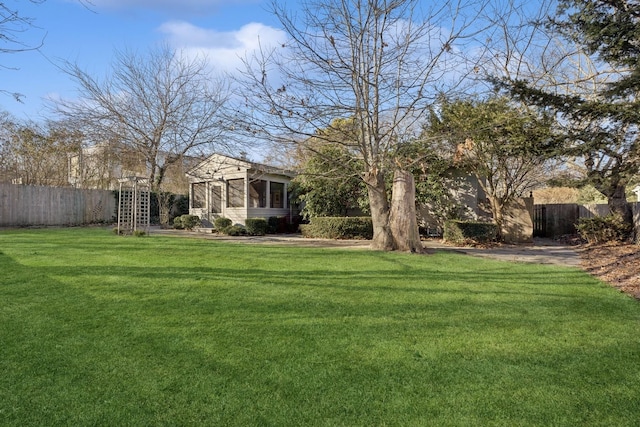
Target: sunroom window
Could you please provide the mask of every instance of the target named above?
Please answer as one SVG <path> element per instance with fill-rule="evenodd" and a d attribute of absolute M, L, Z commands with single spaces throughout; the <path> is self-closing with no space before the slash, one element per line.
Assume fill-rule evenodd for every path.
<path fill-rule="evenodd" d="M 245 207 L 245 189 L 244 178 L 239 179 L 231 179 L 227 181 L 227 206 L 231 208 Z"/>
<path fill-rule="evenodd" d="M 285 208 L 285 184 L 276 182 L 270 182 L 270 208 Z"/>
<path fill-rule="evenodd" d="M 261 180 L 256 180 L 249 183 L 249 197 L 250 207 L 257 208 L 264 208 L 267 206 L 266 202 L 267 188 L 267 181 Z"/>
<path fill-rule="evenodd" d="M 197 183 L 192 183 L 192 187 L 191 208 L 204 208 L 206 201 L 206 183 L 202 182 Z"/>

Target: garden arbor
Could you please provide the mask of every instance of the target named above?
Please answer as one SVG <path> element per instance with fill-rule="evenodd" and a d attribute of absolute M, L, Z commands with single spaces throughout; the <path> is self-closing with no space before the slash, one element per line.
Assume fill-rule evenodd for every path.
<path fill-rule="evenodd" d="M 131 176 L 132 177 L 124 177 L 119 179 L 118 222 L 117 230 L 118 234 L 133 234 L 138 231 L 143 231 L 148 233 L 150 224 L 150 184 L 148 178 Z"/>

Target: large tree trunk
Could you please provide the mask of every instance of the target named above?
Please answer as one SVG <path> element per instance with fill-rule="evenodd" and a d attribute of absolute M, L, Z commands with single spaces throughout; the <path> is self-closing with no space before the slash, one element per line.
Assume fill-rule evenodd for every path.
<path fill-rule="evenodd" d="M 490 208 L 493 219 L 493 221 L 496 225 L 496 240 L 500 242 L 504 239 L 503 231 L 504 221 L 504 207 L 502 201 L 497 197 L 488 195 L 487 197 L 489 201 Z"/>
<path fill-rule="evenodd" d="M 620 179 L 617 175 L 607 180 L 601 179 L 594 182 L 593 184 L 596 189 L 607 198 L 607 202 L 611 215 L 619 215 L 633 234 L 634 226 L 633 212 L 631 206 L 627 201 L 625 192 L 626 188 L 625 184 L 620 184 Z"/>
<path fill-rule="evenodd" d="M 607 194 L 607 200 L 609 209 L 612 214 L 620 215 L 626 224 L 633 225 L 633 214 L 631 206 L 627 201 L 625 192 L 626 188 L 624 185 L 619 185 L 609 194 Z"/>
<path fill-rule="evenodd" d="M 403 170 L 396 170 L 394 174 L 390 215 L 390 226 L 394 242 L 395 249 L 403 251 L 409 251 L 415 253 L 419 253 L 423 252 L 423 247 L 421 242 L 416 218 L 415 195 L 415 182 L 412 174 Z"/>
<path fill-rule="evenodd" d="M 172 193 L 157 191 L 157 196 L 159 212 L 159 216 L 160 224 L 163 228 L 170 228 L 169 219 L 171 210 L 173 206 L 172 201 Z"/>
<path fill-rule="evenodd" d="M 395 249 L 392 235 L 389 223 L 390 214 L 383 173 L 376 169 L 373 169 L 365 173 L 364 180 L 367 186 L 373 227 L 373 238 L 371 246 L 373 249 L 389 251 Z"/>

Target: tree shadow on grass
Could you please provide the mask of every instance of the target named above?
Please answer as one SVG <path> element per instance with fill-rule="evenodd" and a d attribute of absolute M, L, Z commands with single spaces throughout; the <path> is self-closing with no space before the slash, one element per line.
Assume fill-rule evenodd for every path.
<path fill-rule="evenodd" d="M 342 422 L 357 424 L 393 423 L 400 419 L 419 425 L 425 414 L 440 414 L 448 423 L 473 419 L 494 423 L 533 419 L 549 425 L 558 419 L 599 423 L 603 413 L 611 420 L 624 420 L 638 404 L 639 377 L 629 375 L 628 367 L 638 365 L 637 340 L 613 333 L 617 322 L 637 321 L 637 310 L 614 309 L 623 302 L 602 291 L 592 292 L 595 282 L 577 270 L 553 268 L 528 269 L 516 274 L 505 263 L 482 263 L 482 270 L 447 271 L 445 260 L 435 266 L 417 265 L 403 258 L 382 254 L 378 270 L 334 271 L 322 268 L 281 270 L 265 268 L 138 266 L 24 266 L 0 252 L 4 304 L 2 361 L 5 374 L 0 415 L 10 422 L 32 424 L 48 419 L 64 423 L 99 424 L 104 422 L 161 424 L 170 420 L 198 419 L 226 423 L 252 423 L 257 415 L 272 423 L 304 424 L 315 419 L 332 419 L 341 407 Z"/>

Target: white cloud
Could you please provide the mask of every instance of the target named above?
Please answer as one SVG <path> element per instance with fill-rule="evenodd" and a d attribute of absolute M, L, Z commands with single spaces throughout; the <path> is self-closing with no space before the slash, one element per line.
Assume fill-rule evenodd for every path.
<path fill-rule="evenodd" d="M 261 46 L 265 48 L 285 43 L 286 34 L 281 30 L 258 23 L 250 23 L 243 26 L 237 31 L 222 32 L 210 29 L 201 28 L 184 21 L 171 21 L 162 24 L 158 30 L 167 35 L 169 43 L 173 47 L 194 55 L 203 55 L 220 71 L 233 71 L 240 67 L 242 58 L 249 56 Z"/>

